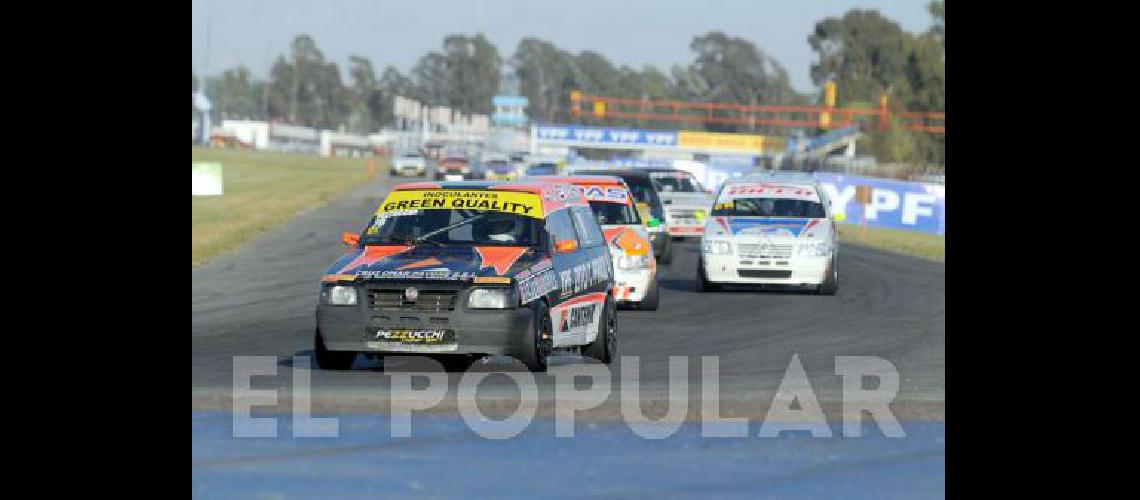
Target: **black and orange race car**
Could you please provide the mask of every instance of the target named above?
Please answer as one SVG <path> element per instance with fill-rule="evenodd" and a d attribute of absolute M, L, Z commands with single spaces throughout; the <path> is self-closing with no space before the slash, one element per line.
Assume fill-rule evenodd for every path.
<path fill-rule="evenodd" d="M 349 369 L 359 352 L 378 359 L 396 354 L 436 357 L 449 371 L 463 370 L 482 355 L 512 355 L 533 371 L 545 371 L 548 357 L 557 352 L 578 353 L 610 363 L 616 355 L 614 278 L 609 245 L 588 203 L 574 186 L 548 183 L 500 183 L 471 181 L 404 183 L 393 188 L 362 232 L 342 235 L 349 250 L 333 264 L 322 278 L 316 315 L 315 355 L 320 368 Z"/>

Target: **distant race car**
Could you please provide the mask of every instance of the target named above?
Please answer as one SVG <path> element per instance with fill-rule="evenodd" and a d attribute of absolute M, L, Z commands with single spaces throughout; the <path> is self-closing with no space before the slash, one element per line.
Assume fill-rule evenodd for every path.
<path fill-rule="evenodd" d="M 714 291 L 724 284 L 774 284 L 812 287 L 818 294 L 831 295 L 837 293 L 839 283 L 838 260 L 839 241 L 835 223 L 844 220 L 844 214 L 832 214 L 830 201 L 817 181 L 809 179 L 776 179 L 761 176 L 732 179 L 722 186 L 707 222 L 702 239 L 696 282 L 699 291 Z"/>
<path fill-rule="evenodd" d="M 626 184 L 634 198 L 637 209 L 642 219 L 646 221 L 650 239 L 657 262 L 662 265 L 669 265 L 672 260 L 672 250 L 673 244 L 670 240 L 668 223 L 666 221 L 664 206 L 650 177 L 650 173 L 647 169 L 637 168 L 610 168 L 596 169 L 592 167 L 586 168 L 570 168 L 570 175 L 611 175 L 621 178 Z"/>
<path fill-rule="evenodd" d="M 467 182 L 417 182 L 398 185 L 388 194 L 362 232 L 341 235 L 348 248 L 320 280 L 313 353 L 321 369 L 349 369 L 359 353 L 381 360 L 387 355 L 419 355 L 435 357 L 450 371 L 463 370 L 483 355 L 513 355 L 532 371 L 546 371 L 551 354 L 581 354 L 609 364 L 617 355 L 613 266 L 609 247 L 590 207 L 577 189 L 564 184 Z"/>
<path fill-rule="evenodd" d="M 520 177 L 513 164 L 508 161 L 495 159 L 484 163 L 484 179 L 489 180 L 496 180 L 503 181 L 516 179 Z"/>
<path fill-rule="evenodd" d="M 669 235 L 673 237 L 690 238 L 699 238 L 704 230 L 706 219 L 713 202 L 713 195 L 707 191 L 691 173 L 681 170 L 656 168 L 646 169 L 664 206 Z"/>
<path fill-rule="evenodd" d="M 436 167 L 434 176 L 436 180 L 455 181 L 460 181 L 473 178 L 472 172 L 467 157 L 455 155 L 450 155 L 439 160 Z"/>
<path fill-rule="evenodd" d="M 391 169 L 390 172 L 392 176 L 421 176 L 426 174 L 426 160 L 420 153 L 412 152 L 408 152 L 400 155 L 392 159 Z"/>
<path fill-rule="evenodd" d="M 657 279 L 657 264 L 646 225 L 642 220 L 629 189 L 621 178 L 614 176 L 555 176 L 524 178 L 538 182 L 556 182 L 572 184 L 577 187 L 588 202 L 603 230 L 611 251 L 615 276 L 615 295 L 619 305 L 635 306 L 644 310 L 657 310 L 659 302 L 659 289 Z"/>

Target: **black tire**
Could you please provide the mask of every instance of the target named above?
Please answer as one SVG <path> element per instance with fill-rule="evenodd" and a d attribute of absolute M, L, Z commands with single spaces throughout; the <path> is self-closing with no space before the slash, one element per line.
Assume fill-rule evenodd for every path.
<path fill-rule="evenodd" d="M 465 372 L 479 358 L 475 356 L 466 354 L 457 354 L 455 355 L 447 355 L 433 356 L 433 358 L 444 366 L 445 371 L 450 372 Z"/>
<path fill-rule="evenodd" d="M 655 275 L 649 286 L 650 287 L 647 293 L 643 299 L 639 304 L 639 309 L 643 310 L 654 311 L 658 310 L 659 304 L 659 286 Z"/>
<path fill-rule="evenodd" d="M 599 360 L 605 364 L 610 364 L 617 356 L 616 309 L 612 297 L 608 296 L 603 311 L 603 316 L 599 322 L 599 331 L 596 340 L 582 347 L 582 354 Z"/>
<path fill-rule="evenodd" d="M 517 359 L 532 372 L 545 372 L 548 367 L 548 359 L 552 352 L 553 332 L 548 306 L 545 301 L 539 300 L 534 308 L 534 314 L 523 343 L 523 352 L 518 355 Z"/>
<path fill-rule="evenodd" d="M 321 335 L 319 330 L 317 330 L 314 339 L 314 350 L 317 367 L 323 370 L 349 370 L 353 366 L 357 353 L 350 351 L 330 351 L 326 349 Z"/>
<path fill-rule="evenodd" d="M 838 268 L 836 259 L 833 259 L 828 270 L 828 276 L 823 283 L 818 286 L 817 290 L 817 294 L 822 295 L 836 295 L 838 290 L 839 285 Z"/>
<path fill-rule="evenodd" d="M 672 245 L 667 236 L 662 253 L 662 254 L 658 259 L 658 263 L 662 265 L 667 265 L 671 264 L 673 257 L 673 252 Z"/>
<path fill-rule="evenodd" d="M 695 282 L 695 289 L 699 292 L 712 292 L 719 291 L 721 287 L 718 285 L 707 280 L 704 270 L 703 261 L 699 260 L 697 268 L 697 278 Z"/>

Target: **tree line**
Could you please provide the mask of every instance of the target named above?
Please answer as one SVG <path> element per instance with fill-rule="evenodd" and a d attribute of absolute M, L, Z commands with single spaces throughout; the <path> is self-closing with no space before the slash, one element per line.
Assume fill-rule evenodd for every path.
<path fill-rule="evenodd" d="M 244 65 L 226 70 L 219 75 L 202 78 L 192 74 L 193 90 L 203 85 L 218 117 L 272 120 L 320 128 L 368 134 L 394 123 L 392 98 L 398 94 L 435 106 L 447 106 L 469 114 L 490 114 L 492 97 L 500 92 L 504 76 L 529 100 L 528 115 L 539 122 L 629 125 L 674 129 L 677 124 L 594 119 L 589 113 L 571 117 L 569 95 L 571 89 L 604 96 L 745 104 L 820 104 L 822 96 L 795 92 L 784 66 L 746 39 L 715 31 L 694 37 L 689 46 L 693 57 L 688 65 L 674 65 L 665 71 L 649 65 L 638 68 L 613 64 L 603 55 L 588 49 L 575 54 L 539 38 L 525 37 L 507 59 L 482 33 L 447 35 L 440 48 L 423 55 L 406 75 L 389 64 L 378 74 L 368 57 L 350 55 L 344 74 L 337 63 L 326 58 L 310 35 L 299 35 L 292 41 L 288 53 L 278 56 L 264 80 L 255 79 Z M 905 32 L 898 24 L 874 11 L 854 9 L 842 16 L 820 20 L 806 39 L 818 59 L 810 68 L 813 83 L 838 82 L 838 107 L 862 106 L 877 107 L 879 95 L 886 93 L 892 110 L 945 110 L 944 1 L 935 1 L 927 6 L 933 20 L 930 30 L 920 33 Z M 869 131 L 861 148 L 872 151 L 881 161 L 943 163 L 944 141 L 940 136 L 912 133 L 894 124 L 887 131 Z M 745 131 L 746 126 L 706 124 L 705 129 L 720 131 Z M 788 130 L 757 127 L 760 133 L 788 134 Z"/>

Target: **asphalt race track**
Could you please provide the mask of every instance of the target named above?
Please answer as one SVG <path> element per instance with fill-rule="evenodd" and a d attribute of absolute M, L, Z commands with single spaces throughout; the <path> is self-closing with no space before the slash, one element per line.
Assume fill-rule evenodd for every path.
<path fill-rule="evenodd" d="M 899 371 L 900 387 L 891 409 L 902 419 L 944 421 L 945 375 L 944 264 L 850 245 L 840 247 L 840 292 L 832 298 L 793 292 L 746 289 L 704 294 L 693 291 L 698 245 L 689 243 L 676 246 L 673 264 L 660 267 L 662 292 L 659 312 L 619 311 L 619 354 L 640 357 L 642 394 L 648 401 L 645 413 L 653 418 L 652 400 L 666 401 L 669 356 L 687 356 L 691 401 L 699 401 L 701 356 L 718 356 L 724 415 L 755 416 L 770 402 L 793 356 L 797 354 L 826 413 L 834 414 L 841 400 L 842 380 L 835 372 L 835 356 L 875 356 L 889 360 Z M 353 371 L 325 371 L 294 365 L 293 356 L 311 356 L 318 278 L 343 249 L 339 239 L 343 231 L 360 231 L 393 182 L 384 174 L 325 207 L 306 212 L 240 250 L 192 270 L 192 386 L 194 412 L 230 409 L 234 356 L 271 356 L 276 359 L 277 375 L 254 377 L 254 390 L 279 388 L 278 405 L 287 412 L 294 369 L 310 372 L 314 412 L 382 412 L 387 407 L 389 376 L 361 357 Z M 479 388 L 493 412 L 495 398 L 509 399 L 519 391 L 504 375 L 493 375 Z M 580 360 L 569 355 L 553 362 L 549 373 L 536 376 L 542 399 L 549 399 L 555 372 L 572 369 Z M 472 368 L 478 371 L 522 371 L 521 365 L 498 357 Z M 417 358 L 405 358 L 388 363 L 387 371 L 416 371 Z M 604 405 L 591 414 L 601 419 L 617 414 L 612 405 Z M 614 389 L 620 381 L 617 362 L 612 365 Z M 452 392 L 462 374 L 449 374 Z M 452 405 L 446 401 L 436 408 L 444 412 Z"/>

